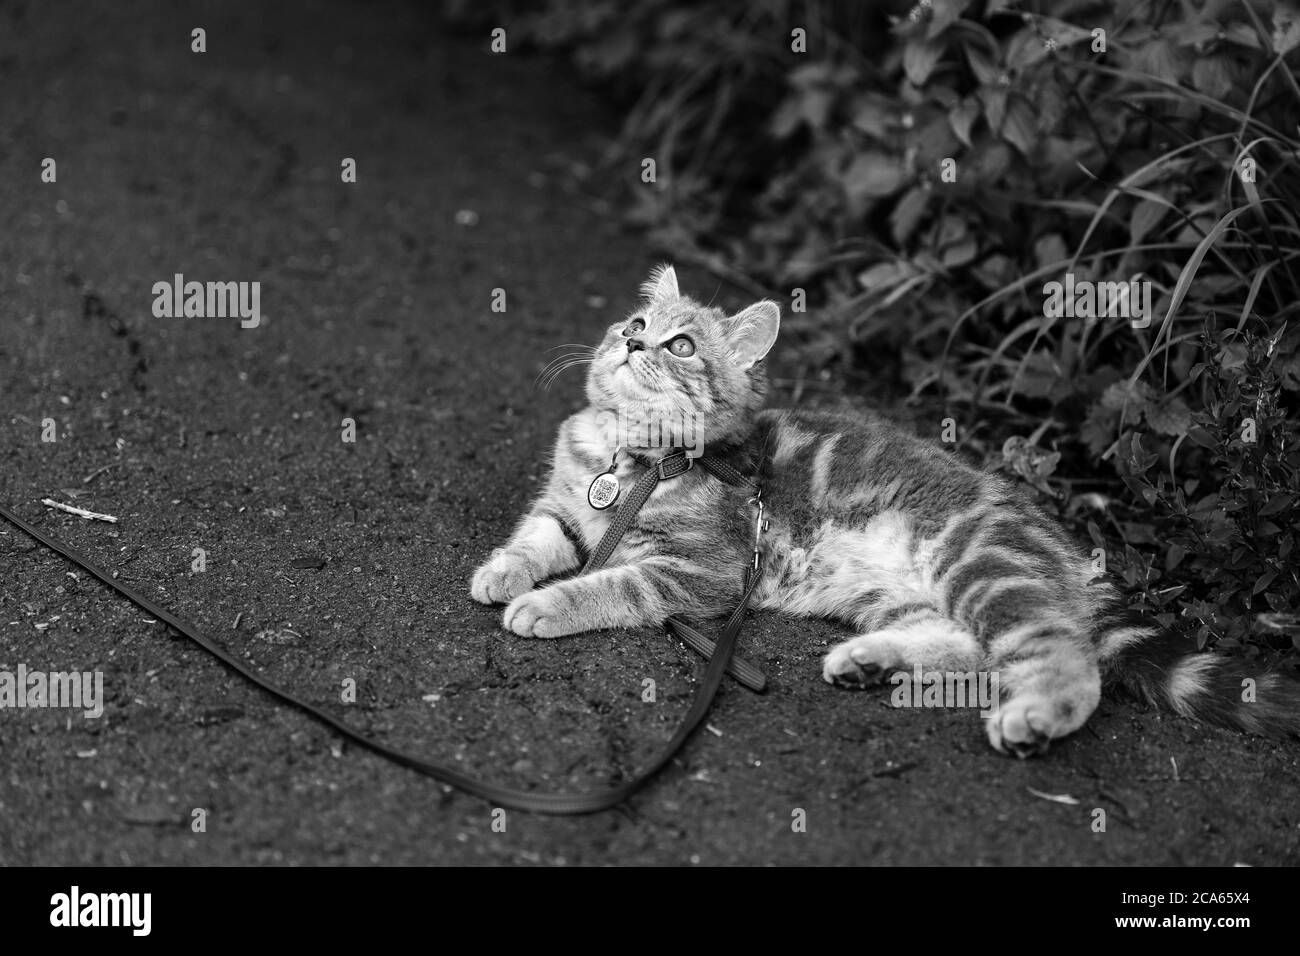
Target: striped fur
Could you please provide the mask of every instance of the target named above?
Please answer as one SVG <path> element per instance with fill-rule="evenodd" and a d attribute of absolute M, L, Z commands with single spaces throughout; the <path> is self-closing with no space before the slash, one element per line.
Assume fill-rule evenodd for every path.
<path fill-rule="evenodd" d="M 755 598 L 758 606 L 801 616 L 838 618 L 858 634 L 826 654 L 822 677 L 838 686 L 865 687 L 900 669 L 997 673 L 1002 701 L 986 722 L 989 739 L 998 750 L 1023 756 L 1044 751 L 1050 741 L 1076 731 L 1097 708 L 1104 679 L 1183 715 L 1261 733 L 1300 733 L 1300 684 L 1283 674 L 1250 674 L 1242 663 L 1188 652 L 1185 642 L 1118 613 L 1115 589 L 1095 576 L 1078 545 L 1016 485 L 978 469 L 881 418 L 794 410 L 761 410 L 767 387 L 762 360 L 777 335 L 778 313 L 773 303 L 759 303 L 732 317 L 680 295 L 674 270 L 664 267 L 645 283 L 643 307 L 608 329 L 590 365 L 586 389 L 590 405 L 561 425 L 548 484 L 509 540 L 476 572 L 470 589 L 476 601 L 506 604 L 503 626 L 521 636 L 554 637 L 593 629 L 657 624 L 672 613 L 709 618 L 736 600 L 749 554 L 752 510 L 744 492 L 724 485 L 698 469 L 659 484 L 605 568 L 588 575 L 555 580 L 577 569 L 604 533 L 614 512 L 589 508 L 586 488 L 621 446 L 615 474 L 628 489 L 659 450 L 610 431 L 610 420 L 620 411 L 677 420 L 691 415 L 708 450 L 760 481 L 772 526 L 765 538 L 766 572 Z M 689 336 L 692 354 L 675 354 L 671 344 Z"/>

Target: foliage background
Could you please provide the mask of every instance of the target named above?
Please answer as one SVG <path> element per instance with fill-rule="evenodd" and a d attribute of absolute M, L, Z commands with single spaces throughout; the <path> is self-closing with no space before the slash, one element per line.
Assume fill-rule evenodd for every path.
<path fill-rule="evenodd" d="M 1300 577 L 1294 551 L 1300 526 L 1300 331 L 1300 215 L 1300 11 L 1279 0 L 1039 0 L 923 0 L 916 4 L 803 0 L 449 3 L 450 17 L 471 29 L 506 28 L 510 49 L 558 52 L 628 109 L 610 167 L 627 186 L 628 218 L 674 259 L 698 262 L 756 292 L 783 300 L 807 371 L 868 372 L 910 402 L 957 421 L 959 445 L 1035 487 L 1044 502 L 1094 541 L 1139 607 L 1203 645 L 1295 658 L 1300 644 Z M 1152 284 L 1153 316 L 1145 329 L 1120 318 L 1052 318 L 1045 314 L 1043 285 L 1067 274 L 1103 283 L 1142 277 Z M 639 181 L 641 157 L 657 160 L 653 187 Z"/>

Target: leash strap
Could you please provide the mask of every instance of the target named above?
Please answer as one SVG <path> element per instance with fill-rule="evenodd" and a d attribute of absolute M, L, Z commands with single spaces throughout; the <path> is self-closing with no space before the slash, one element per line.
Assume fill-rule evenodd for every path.
<path fill-rule="evenodd" d="M 1 505 L 0 516 L 40 543 L 86 571 L 118 593 L 197 644 L 231 670 L 280 701 L 295 708 L 359 746 L 397 764 L 481 798 L 494 806 L 555 815 L 583 815 L 615 807 L 639 791 L 670 761 L 704 720 L 731 662 L 741 626 L 760 577 L 761 558 L 746 570 L 743 595 L 726 623 L 708 661 L 690 708 L 672 737 L 652 762 L 636 777 L 608 790 L 569 794 L 535 793 L 476 780 L 453 768 L 431 762 L 394 749 L 354 729 L 330 713 L 290 693 L 244 665 L 221 645 L 107 572 L 74 549 L 34 528 Z M 710 646 L 706 637 L 682 624 L 701 642 L 696 648 Z M 656 484 L 663 468 L 656 471 Z M 650 494 L 646 490 L 640 503 Z"/>
<path fill-rule="evenodd" d="M 671 616 L 665 620 L 665 627 L 675 636 L 707 659 L 711 659 L 717 652 L 715 643 L 681 618 L 676 616 Z M 726 673 L 747 688 L 757 693 L 762 693 L 766 687 L 766 680 L 764 675 L 758 668 L 739 657 L 733 655 L 727 665 Z"/>
<path fill-rule="evenodd" d="M 604 566 L 659 482 L 685 474 L 698 462 L 703 469 L 728 485 L 756 490 L 756 486 L 724 461 L 708 454 L 692 459 L 682 450 L 677 450 L 652 463 L 633 455 L 647 467 L 625 500 L 621 502 L 606 531 L 579 573 L 586 574 Z M 679 616 L 671 616 L 664 623 L 673 635 L 707 659 L 711 659 L 716 652 L 714 643 Z M 765 677 L 759 669 L 741 658 L 732 657 L 727 666 L 727 673 L 750 690 L 760 693 L 767 687 Z"/>
<path fill-rule="evenodd" d="M 755 485 L 746 479 L 727 463 L 710 455 L 703 455 L 692 459 L 683 449 L 669 453 L 649 465 L 624 501 L 620 504 L 605 533 L 580 572 L 585 574 L 603 567 L 660 481 L 677 477 L 690 471 L 697 461 L 704 470 L 725 483 L 737 487 L 755 489 Z"/>

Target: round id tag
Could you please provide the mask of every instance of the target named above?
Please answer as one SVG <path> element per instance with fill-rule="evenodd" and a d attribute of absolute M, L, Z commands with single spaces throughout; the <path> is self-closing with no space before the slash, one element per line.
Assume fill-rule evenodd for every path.
<path fill-rule="evenodd" d="M 621 489 L 619 479 L 610 471 L 596 477 L 590 485 L 587 494 L 589 505 L 596 510 L 603 510 L 611 506 L 617 501 Z"/>

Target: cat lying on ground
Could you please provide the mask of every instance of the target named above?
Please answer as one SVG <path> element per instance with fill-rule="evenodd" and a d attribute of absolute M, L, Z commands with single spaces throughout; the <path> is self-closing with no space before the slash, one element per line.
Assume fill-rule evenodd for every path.
<path fill-rule="evenodd" d="M 793 410 L 761 410 L 767 389 L 763 360 L 778 336 L 779 308 L 763 300 L 730 317 L 680 294 L 674 269 L 665 266 L 643 286 L 644 304 L 627 319 L 611 326 L 588 358 L 587 407 L 561 424 L 548 483 L 510 538 L 473 576 L 471 596 L 482 603 L 506 603 L 503 626 L 521 636 L 549 638 L 591 630 L 661 624 L 670 614 L 715 617 L 735 605 L 751 555 L 754 515 L 751 492 L 726 485 L 701 467 L 659 483 L 604 569 L 534 587 L 580 568 L 618 510 L 589 495 L 595 477 L 611 470 L 624 490 L 669 450 L 611 422 L 681 423 L 696 430 L 706 452 L 759 482 L 771 527 L 763 537 L 765 564 L 754 606 L 804 616 L 835 617 L 857 633 L 825 655 L 822 677 L 839 687 L 867 687 L 900 670 L 996 673 L 1001 702 L 986 719 L 992 746 L 1020 756 L 1044 752 L 1050 741 L 1078 730 L 1097 707 L 1104 680 L 1118 683 L 1182 715 L 1271 735 L 1300 733 L 1300 683 L 1281 673 L 1255 672 L 1240 660 L 1193 651 L 1186 640 L 1124 614 L 1114 587 L 1100 579 L 1066 530 L 1038 508 L 1025 490 L 996 475 L 977 471 L 949 452 L 877 417 Z"/>

